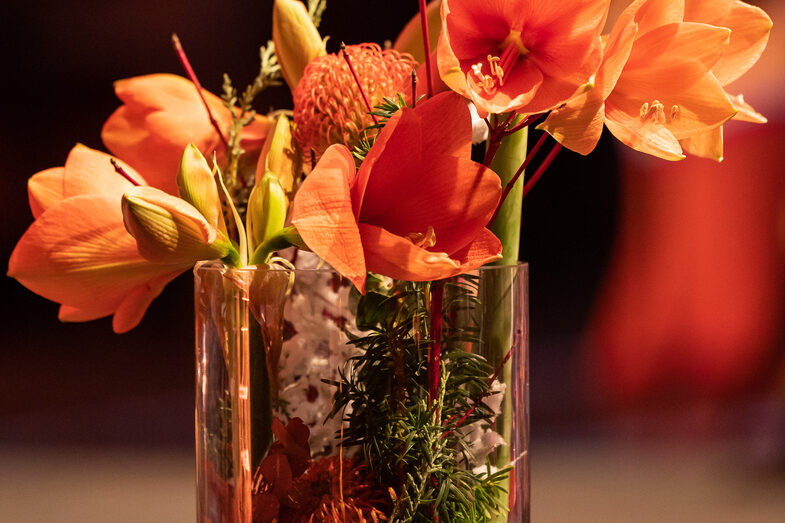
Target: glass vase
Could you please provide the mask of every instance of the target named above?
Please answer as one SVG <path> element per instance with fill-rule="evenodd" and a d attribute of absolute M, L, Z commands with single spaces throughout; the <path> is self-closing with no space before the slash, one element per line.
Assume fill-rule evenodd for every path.
<path fill-rule="evenodd" d="M 199 522 L 432 521 L 440 514 L 461 521 L 529 521 L 528 410 L 528 342 L 527 265 L 484 267 L 472 273 L 434 282 L 402 282 L 370 275 L 364 296 L 332 270 L 320 268 L 308 253 L 300 253 L 295 264 L 234 268 L 215 262 L 202 262 L 195 267 L 197 518 Z"/>

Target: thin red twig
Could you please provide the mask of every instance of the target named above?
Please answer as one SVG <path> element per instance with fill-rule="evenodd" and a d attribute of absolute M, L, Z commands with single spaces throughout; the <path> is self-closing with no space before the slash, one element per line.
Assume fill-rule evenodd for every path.
<path fill-rule="evenodd" d="M 503 122 L 499 123 L 498 120 L 492 127 L 487 118 L 486 121 L 489 127 L 489 143 L 483 163 L 486 167 L 490 167 L 501 144 L 501 140 L 505 136 L 504 132 L 509 124 L 513 119 L 515 115 L 514 111 L 506 114 L 506 116 Z"/>
<path fill-rule="evenodd" d="M 412 108 L 416 108 L 417 96 L 417 89 L 416 91 L 417 83 L 417 78 L 416 71 L 414 68 L 411 73 L 412 100 Z"/>
<path fill-rule="evenodd" d="M 361 84 L 351 61 L 346 50 L 346 46 L 343 41 L 341 44 L 341 51 L 344 58 L 353 77 L 364 102 L 366 106 L 368 112 L 371 116 L 375 124 L 379 125 L 376 117 L 373 113 L 373 108 L 372 108 L 363 88 Z"/>
<path fill-rule="evenodd" d="M 503 131 L 503 136 L 507 136 L 519 131 L 532 123 L 542 116 L 545 113 L 540 113 L 538 114 L 530 115 L 524 119 L 516 125 L 511 128 L 507 129 Z"/>
<path fill-rule="evenodd" d="M 493 375 L 489 379 L 489 389 L 474 400 L 472 406 L 467 411 L 455 424 L 453 430 L 458 428 L 464 423 L 484 399 L 491 394 L 490 387 L 497 378 L 510 358 L 512 353 L 512 349 L 509 349 L 500 364 L 496 368 Z M 444 422 L 444 425 L 448 425 L 456 417 L 454 416 Z M 442 438 L 449 434 L 452 430 L 442 434 Z"/>
<path fill-rule="evenodd" d="M 444 280 L 439 280 L 432 283 L 431 289 L 430 330 L 431 337 L 433 341 L 429 353 L 429 364 L 428 368 L 429 382 L 429 403 L 433 404 L 436 400 L 438 396 L 441 371 L 441 339 L 444 285 Z"/>
<path fill-rule="evenodd" d="M 211 124 L 219 136 L 225 148 L 228 150 L 229 146 L 228 141 L 221 130 L 220 126 L 214 117 L 210 108 L 203 94 L 201 85 L 194 71 L 177 35 L 173 33 L 172 38 L 173 45 L 180 61 L 188 76 L 194 85 L 201 100 L 205 108 Z"/>
<path fill-rule="evenodd" d="M 507 184 L 506 184 L 494 214 L 490 220 L 488 226 L 492 225 L 500 212 L 501 208 L 513 187 L 518 179 L 527 167 L 549 136 L 547 133 L 543 133 L 539 140 L 528 154 L 522 164 Z"/>
<path fill-rule="evenodd" d="M 110 162 L 116 172 L 122 176 L 135 186 L 139 186 L 141 184 L 132 178 L 119 164 L 114 158 L 110 158 Z"/>
<path fill-rule="evenodd" d="M 432 64 L 431 61 L 430 40 L 427 16 L 426 0 L 419 0 L 419 12 L 423 37 L 423 41 L 425 56 L 425 60 L 427 79 L 428 99 L 433 95 Z"/>
<path fill-rule="evenodd" d="M 539 179 L 544 173 L 553 161 L 562 148 L 561 144 L 557 142 L 540 165 L 535 173 L 525 185 L 523 191 L 523 198 L 527 195 Z"/>

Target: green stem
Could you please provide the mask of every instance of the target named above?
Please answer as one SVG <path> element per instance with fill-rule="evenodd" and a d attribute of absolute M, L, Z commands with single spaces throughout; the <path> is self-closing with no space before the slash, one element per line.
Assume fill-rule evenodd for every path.
<path fill-rule="evenodd" d="M 521 224 L 523 177 L 521 176 L 512 186 L 499 210 L 491 227 L 491 231 L 501 240 L 503 248 L 503 258 L 495 263 L 501 265 L 512 265 L 518 261 Z M 528 128 L 523 128 L 508 136 L 504 137 L 494 157 L 491 167 L 500 177 L 502 187 L 506 187 L 525 160 L 527 155 L 527 146 Z M 511 125 L 515 125 L 523 117 L 519 117 Z"/>
<path fill-rule="evenodd" d="M 507 272 L 488 271 L 481 292 L 483 307 L 483 320 L 488 337 L 488 342 L 483 352 L 492 367 L 503 367 L 498 377 L 502 383 L 511 384 L 511 366 L 502 364 L 511 347 L 511 340 L 509 334 L 512 320 L 510 316 L 511 308 L 505 305 L 509 300 L 511 282 Z M 502 244 L 502 258 L 494 263 L 498 265 L 513 265 L 518 262 L 522 212 L 523 188 L 523 176 L 519 175 L 518 179 L 511 186 L 490 227 L 491 231 L 498 237 Z M 506 188 L 527 158 L 528 127 L 524 127 L 504 137 L 494 157 L 491 167 L 500 177 L 502 186 Z M 512 418 L 514 414 L 508 392 L 496 420 L 496 431 L 508 442 L 512 441 Z M 496 451 L 496 465 L 501 468 L 508 465 L 510 458 L 510 445 L 502 445 Z M 518 117 L 508 125 L 515 127 L 524 117 Z M 500 501 L 506 506 L 508 502 L 506 494 Z M 493 521 L 506 521 L 506 515 Z M 505 487 L 509 490 L 509 478 L 505 482 Z"/>

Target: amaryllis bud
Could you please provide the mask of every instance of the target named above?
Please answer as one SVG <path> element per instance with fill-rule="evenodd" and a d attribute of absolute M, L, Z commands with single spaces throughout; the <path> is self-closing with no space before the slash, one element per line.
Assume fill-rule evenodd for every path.
<path fill-rule="evenodd" d="M 184 151 L 179 168 L 177 179 L 178 190 L 181 198 L 195 207 L 204 217 L 210 225 L 219 230 L 226 232 L 221 204 L 215 179 L 205 158 L 194 144 L 189 144 Z"/>
<path fill-rule="evenodd" d="M 312 148 L 319 157 L 330 144 L 344 144 L 350 148 L 358 145 L 363 129 L 373 124 L 359 88 L 344 58 L 337 54 L 331 54 L 316 59 L 308 65 L 304 75 L 294 93 L 294 136 L 306 157 Z M 410 55 L 393 50 L 382 50 L 377 44 L 367 43 L 345 47 L 363 90 L 372 107 L 381 103 L 383 97 L 393 97 L 396 93 L 396 88 L 411 76 L 411 72 L 417 65 Z"/>
<path fill-rule="evenodd" d="M 283 229 L 285 222 L 288 206 L 288 198 L 277 176 L 268 170 L 255 185 L 249 197 L 247 211 L 246 225 L 249 245 L 249 249 L 252 253 L 257 246 L 263 243 L 273 235 Z"/>
<path fill-rule="evenodd" d="M 286 116 L 280 115 L 277 119 L 273 130 L 268 136 L 261 151 L 256 171 L 256 182 L 258 183 L 266 173 L 270 172 L 275 175 L 286 192 L 291 193 L 294 186 L 294 181 L 300 174 L 302 170 L 302 159 L 292 136 L 290 121 Z"/>
<path fill-rule="evenodd" d="M 180 265 L 188 265 L 200 260 L 206 260 L 225 257 L 234 249 L 226 237 L 209 224 L 196 208 L 181 199 L 149 186 L 138 186 L 127 190 L 122 198 L 123 217 L 126 229 L 136 240 L 139 254 L 150 261 Z"/>
<path fill-rule="evenodd" d="M 273 39 L 278 60 L 284 78 L 292 91 L 296 88 L 307 65 L 316 58 L 326 54 L 324 43 L 312 21 L 303 3 L 298 0 L 275 0 L 273 11 Z"/>

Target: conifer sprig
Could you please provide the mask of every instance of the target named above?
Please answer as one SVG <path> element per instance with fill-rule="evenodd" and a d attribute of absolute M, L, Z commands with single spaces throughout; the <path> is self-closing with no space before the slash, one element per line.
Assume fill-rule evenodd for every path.
<path fill-rule="evenodd" d="M 462 433 L 442 420 L 459 418 L 471 408 L 475 399 L 491 393 L 488 379 L 493 371 L 484 358 L 467 350 L 469 345 L 478 342 L 478 329 L 481 304 L 477 301 L 477 279 L 465 276 L 462 280 L 446 282 L 443 312 L 442 358 L 439 392 L 436 401 L 428 402 L 428 347 L 432 336 L 427 305 L 428 283 L 397 283 L 390 292 L 384 294 L 369 292 L 358 301 L 357 319 L 359 328 L 372 332 L 351 342 L 360 349 L 360 354 L 351 359 L 346 372 L 340 372 L 340 382 L 331 382 L 336 388 L 332 416 L 344 413 L 344 447 L 359 446 L 367 463 L 375 471 L 383 485 L 392 489 L 394 505 L 391 522 L 432 522 L 437 515 L 440 521 L 488 522 L 505 509 L 500 503 L 508 470 L 473 472 L 475 461 Z M 483 403 L 476 405 L 466 423 L 492 424 L 494 412 Z"/>

